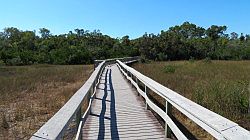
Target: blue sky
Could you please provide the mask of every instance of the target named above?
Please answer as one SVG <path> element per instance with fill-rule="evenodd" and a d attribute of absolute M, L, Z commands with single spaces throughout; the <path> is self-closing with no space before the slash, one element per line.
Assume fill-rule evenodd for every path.
<path fill-rule="evenodd" d="M 50 29 L 53 34 L 60 34 L 65 33 L 76 28 L 81 28 L 89 30 L 99 29 L 102 33 L 107 34 L 113 37 L 121 37 L 128 34 L 132 39 L 140 36 L 146 32 L 151 33 L 158 33 L 162 30 L 167 30 L 170 26 L 179 25 L 186 21 L 191 22 L 206 28 L 213 24 L 218 25 L 228 25 L 228 33 L 234 31 L 238 33 L 250 34 L 250 0 L 0 0 L 0 29 L 7 27 L 16 27 L 22 30 L 37 30 L 43 27 Z"/>

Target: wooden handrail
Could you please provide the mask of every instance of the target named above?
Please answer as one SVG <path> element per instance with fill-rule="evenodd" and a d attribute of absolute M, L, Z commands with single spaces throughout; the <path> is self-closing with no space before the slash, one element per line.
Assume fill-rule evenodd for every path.
<path fill-rule="evenodd" d="M 247 130 L 241 127 L 237 124 L 207 109 L 188 99 L 162 85 L 148 77 L 145 76 L 139 72 L 123 63 L 121 61 L 117 60 L 119 68 L 129 81 L 135 86 L 137 90 L 142 96 L 146 100 L 146 105 L 151 107 L 151 109 L 155 111 L 161 118 L 165 120 L 166 124 L 165 128 L 166 130 L 166 136 L 169 136 L 169 127 L 178 139 L 187 139 L 184 135 L 174 123 L 169 116 L 170 112 L 165 112 L 161 109 L 148 98 L 147 93 L 147 87 L 153 91 L 160 96 L 166 100 L 166 107 L 167 105 L 166 111 L 172 106 L 181 112 L 217 139 L 230 140 L 250 140 L 250 132 Z M 139 88 L 138 81 L 139 81 L 145 85 L 145 92 Z M 135 81 L 131 78 L 131 77 L 135 77 Z"/>
<path fill-rule="evenodd" d="M 135 62 L 133 61 L 137 61 L 141 58 L 138 56 L 134 56 L 136 57 L 129 57 L 119 58 L 115 58 L 103 60 L 94 60 L 94 67 L 97 67 L 101 62 L 106 61 L 106 63 L 116 63 L 116 60 L 120 60 L 121 62 L 130 63 Z"/>
<path fill-rule="evenodd" d="M 133 62 L 134 61 L 138 61 L 138 57 L 127 57 L 125 58 L 120 58 L 104 60 L 97 66 L 96 67 L 94 71 L 89 78 L 85 83 L 69 100 L 60 110 L 41 127 L 36 133 L 32 135 L 31 139 L 34 140 L 38 140 L 47 139 L 51 140 L 62 139 L 64 135 L 64 133 L 70 123 L 73 119 L 75 115 L 76 117 L 76 121 L 78 128 L 78 132 L 76 138 L 77 139 L 81 139 L 81 128 L 84 123 L 84 121 L 88 115 L 91 110 L 91 102 L 92 104 L 91 96 L 95 95 L 96 85 L 98 84 L 102 71 L 106 65 L 110 64 L 111 63 L 116 63 L 116 60 L 129 61 Z M 82 115 L 81 108 L 83 102 L 86 98 L 89 103 L 87 110 L 84 113 L 83 118 Z"/>

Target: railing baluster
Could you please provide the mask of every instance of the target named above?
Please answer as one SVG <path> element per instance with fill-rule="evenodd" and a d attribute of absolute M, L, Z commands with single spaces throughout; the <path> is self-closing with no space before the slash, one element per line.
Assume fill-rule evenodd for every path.
<path fill-rule="evenodd" d="M 139 82 L 137 76 L 136 79 L 136 83 L 139 88 L 139 83 L 138 85 Z M 138 97 L 140 94 L 138 91 L 137 93 Z"/>
<path fill-rule="evenodd" d="M 77 113 L 76 114 L 76 119 L 77 127 L 78 129 L 82 118 L 81 111 L 82 113 L 82 107 L 81 105 Z M 78 140 L 80 140 L 82 139 L 82 132 L 81 130 L 78 138 Z"/>
<path fill-rule="evenodd" d="M 133 85 L 133 76 L 131 72 L 130 74 L 131 82 L 130 80 L 132 87 Z"/>
<path fill-rule="evenodd" d="M 90 92 L 87 98 L 88 100 L 88 104 L 91 104 L 92 100 L 91 101 L 92 94 L 93 96 L 94 88 L 93 91 Z M 92 112 L 92 107 L 90 106 L 89 111 L 90 115 Z M 94 87 L 94 86 L 93 85 L 93 87 Z"/>
<path fill-rule="evenodd" d="M 145 84 L 145 96 L 147 97 L 148 92 L 148 88 Z M 145 99 L 146 109 L 148 110 L 149 109 L 146 98 Z"/>
<path fill-rule="evenodd" d="M 92 95 L 94 92 L 96 84 L 96 80 L 95 79 L 92 87 Z"/>
<path fill-rule="evenodd" d="M 82 107 L 80 106 L 76 114 L 76 117 L 77 129 L 81 120 L 81 111 Z"/>
<path fill-rule="evenodd" d="M 172 113 L 172 105 L 168 102 L 166 100 L 166 113 L 171 119 Z M 167 123 L 166 121 L 165 123 L 165 137 L 167 138 L 171 138 L 171 130 L 168 124 Z"/>

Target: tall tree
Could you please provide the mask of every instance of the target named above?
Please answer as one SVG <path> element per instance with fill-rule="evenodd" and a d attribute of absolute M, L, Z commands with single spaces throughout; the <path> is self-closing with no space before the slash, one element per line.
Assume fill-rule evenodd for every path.
<path fill-rule="evenodd" d="M 39 34 L 40 33 L 42 38 L 45 39 L 49 38 L 51 36 L 50 32 L 51 31 L 45 28 L 40 28 L 39 30 Z"/>

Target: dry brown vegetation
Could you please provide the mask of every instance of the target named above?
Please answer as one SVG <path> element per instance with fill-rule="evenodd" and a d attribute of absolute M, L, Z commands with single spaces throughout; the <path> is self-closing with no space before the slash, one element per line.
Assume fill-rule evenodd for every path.
<path fill-rule="evenodd" d="M 62 65 L 35 65 L 31 66 L 11 66 L 13 67 L 1 66 L 0 69 L 0 139 L 28 139 L 35 132 L 64 105 L 67 100 L 81 87 L 87 79 L 93 70 L 93 66 L 89 65 L 70 65 L 66 66 Z"/>
<path fill-rule="evenodd" d="M 250 95 L 250 61 L 218 61 L 205 60 L 201 61 L 182 61 L 160 62 L 154 62 L 143 64 L 137 63 L 132 66 L 139 71 L 155 80 L 160 83 L 184 96 L 201 105 L 233 121 L 237 123 L 246 129 L 250 130 L 250 113 L 248 112 Z M 174 109 L 173 112 L 177 119 L 185 125 L 189 130 L 193 131 L 195 136 L 200 139 L 211 139 L 211 137 L 182 114 Z M 165 107 L 165 102 L 160 96 L 156 96 L 154 93 L 150 93 L 153 97 L 161 106 Z"/>

